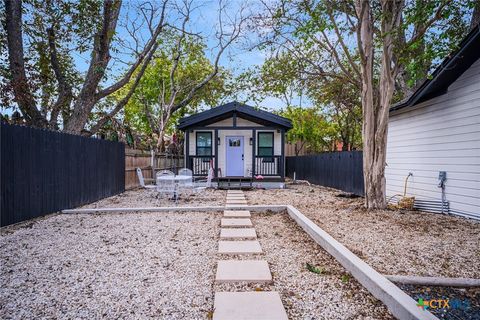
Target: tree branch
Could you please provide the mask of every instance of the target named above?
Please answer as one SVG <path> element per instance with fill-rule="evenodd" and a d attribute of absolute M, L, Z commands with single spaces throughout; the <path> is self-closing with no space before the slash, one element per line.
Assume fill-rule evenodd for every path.
<path fill-rule="evenodd" d="M 55 39 L 55 33 L 53 26 L 47 29 L 49 47 L 50 51 L 50 60 L 55 76 L 57 80 L 59 89 L 59 93 L 56 101 L 53 106 L 51 111 L 50 124 L 53 128 L 58 129 L 58 116 L 61 109 L 69 106 L 72 100 L 73 96 L 72 92 L 72 88 L 67 81 L 59 63 L 56 46 Z"/>
<path fill-rule="evenodd" d="M 165 27 L 164 20 L 167 1 L 164 1 L 162 8 L 160 21 L 155 30 L 155 31 L 150 39 L 147 43 L 142 51 L 139 55 L 136 60 L 125 74 L 120 80 L 108 87 L 100 91 L 96 95 L 96 99 L 99 100 L 115 92 L 127 84 L 130 80 L 133 74 L 137 68 L 152 49 L 152 48 L 157 41 L 158 36 L 162 32 L 164 27 Z"/>
<path fill-rule="evenodd" d="M 47 127 L 48 123 L 46 119 L 36 107 L 36 103 L 26 76 L 23 42 L 22 27 L 22 0 L 11 1 L 5 0 L 5 12 L 9 65 L 12 78 L 11 84 L 14 94 L 14 99 L 22 113 L 27 124 L 38 127 Z"/>

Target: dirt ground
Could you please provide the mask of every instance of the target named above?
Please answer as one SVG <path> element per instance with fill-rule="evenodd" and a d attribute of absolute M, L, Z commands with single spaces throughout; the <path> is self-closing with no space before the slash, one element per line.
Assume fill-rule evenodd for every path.
<path fill-rule="evenodd" d="M 340 191 L 318 186 L 296 185 L 289 184 L 286 189 L 256 190 L 245 192 L 250 204 L 291 204 L 378 271 L 385 274 L 427 276 L 480 278 L 480 222 L 460 217 L 413 211 L 388 210 L 368 211 L 362 207 L 363 198 L 351 199 L 335 197 Z"/>

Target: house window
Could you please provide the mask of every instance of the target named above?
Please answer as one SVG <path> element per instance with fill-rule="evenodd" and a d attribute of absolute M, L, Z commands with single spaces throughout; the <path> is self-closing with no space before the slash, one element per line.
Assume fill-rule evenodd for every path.
<path fill-rule="evenodd" d="M 229 138 L 229 147 L 241 147 L 241 140 L 239 139 L 233 138 Z"/>
<path fill-rule="evenodd" d="M 211 156 L 212 154 L 212 133 L 210 132 L 197 132 L 196 135 L 196 155 L 199 156 Z"/>
<path fill-rule="evenodd" d="M 258 135 L 258 149 L 257 154 L 260 156 L 273 156 L 274 152 L 274 136 L 273 132 L 259 132 Z M 274 158 L 264 158 L 263 161 L 266 162 L 272 162 Z"/>

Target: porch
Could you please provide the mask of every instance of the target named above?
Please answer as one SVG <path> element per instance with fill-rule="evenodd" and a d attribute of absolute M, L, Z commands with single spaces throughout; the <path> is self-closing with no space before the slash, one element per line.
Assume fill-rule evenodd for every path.
<path fill-rule="evenodd" d="M 285 175 L 284 157 L 279 155 L 269 156 L 262 156 L 254 155 L 252 158 L 251 166 L 247 167 L 246 170 L 248 174 L 241 176 L 225 176 L 218 164 L 218 157 L 214 155 L 196 156 L 198 155 L 186 156 L 186 164 L 189 169 L 191 169 L 195 177 L 204 177 L 208 176 L 209 169 L 213 167 L 214 173 L 214 181 L 221 179 L 225 180 L 228 179 L 232 180 L 236 179 L 238 180 L 242 178 L 244 179 L 279 181 L 284 181 Z"/>
<path fill-rule="evenodd" d="M 236 184 L 240 187 L 252 186 L 268 182 L 274 183 L 283 182 L 285 178 L 285 134 L 292 126 L 290 121 L 273 113 L 264 111 L 236 102 L 232 102 L 182 119 L 177 127 L 185 132 L 185 165 L 192 170 L 195 177 L 206 177 L 213 169 L 213 181 L 217 182 L 220 187 L 231 187 Z"/>

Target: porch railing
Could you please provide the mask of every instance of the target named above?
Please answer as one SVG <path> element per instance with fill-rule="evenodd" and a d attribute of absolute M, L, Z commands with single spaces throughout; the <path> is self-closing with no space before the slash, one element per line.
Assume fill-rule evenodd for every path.
<path fill-rule="evenodd" d="M 255 175 L 270 176 L 281 176 L 282 160 L 282 156 L 255 156 Z"/>
<path fill-rule="evenodd" d="M 214 167 L 214 161 L 215 157 L 213 156 L 189 156 L 190 162 L 190 167 L 192 171 L 194 176 L 207 176 L 210 168 L 212 165 L 212 163 Z"/>

